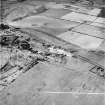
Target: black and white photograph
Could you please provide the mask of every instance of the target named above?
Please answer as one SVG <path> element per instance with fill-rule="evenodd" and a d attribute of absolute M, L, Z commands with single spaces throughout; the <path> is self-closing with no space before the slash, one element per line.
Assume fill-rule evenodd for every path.
<path fill-rule="evenodd" d="M 0 105 L 105 105 L 105 0 L 0 0 Z"/>

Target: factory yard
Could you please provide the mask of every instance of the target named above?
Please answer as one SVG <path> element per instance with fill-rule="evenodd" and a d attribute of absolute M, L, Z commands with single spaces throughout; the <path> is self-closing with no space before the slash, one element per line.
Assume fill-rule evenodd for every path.
<path fill-rule="evenodd" d="M 96 7 L 88 7 L 78 4 L 60 3 L 56 4 L 55 2 L 46 2 L 36 1 L 32 0 L 31 2 L 27 1 L 23 3 L 19 4 L 13 4 L 9 6 L 5 11 L 4 15 L 5 15 L 4 21 L 9 27 L 4 30 L 0 29 L 0 42 L 1 46 L 0 51 L 0 68 L 0 105 L 104 105 L 105 103 L 105 41 L 105 18 L 101 17 L 97 17 L 101 10 L 100 8 Z"/>

